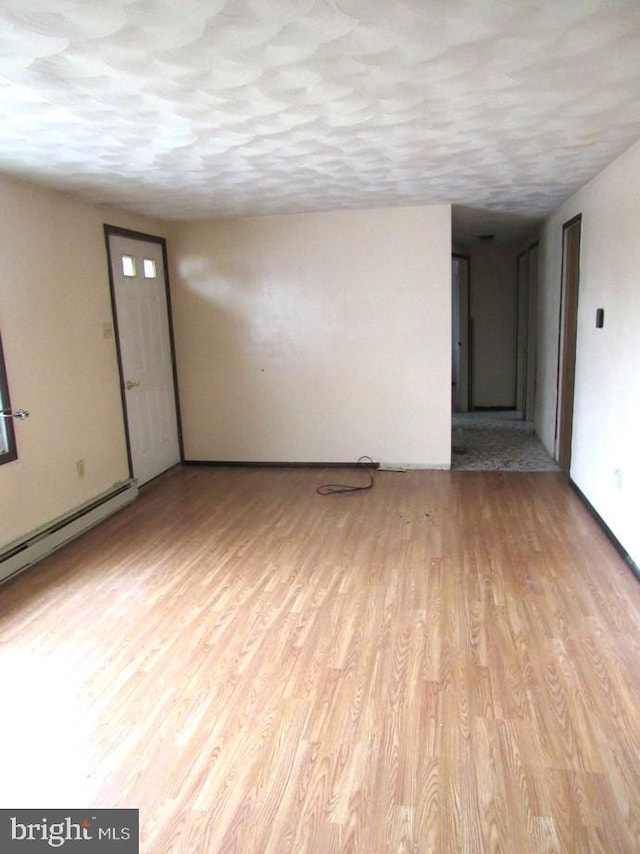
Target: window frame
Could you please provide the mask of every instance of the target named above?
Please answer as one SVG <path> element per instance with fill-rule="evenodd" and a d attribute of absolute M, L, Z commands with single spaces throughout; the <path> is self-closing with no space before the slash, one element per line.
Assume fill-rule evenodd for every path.
<path fill-rule="evenodd" d="M 16 460 L 18 456 L 14 425 L 12 418 L 2 418 L 2 424 L 0 428 L 3 432 L 3 435 L 6 440 L 7 450 L 3 451 L 0 445 L 0 466 Z M 12 411 L 10 398 L 8 377 L 4 357 L 1 332 L 0 334 L 0 408 L 3 412 Z"/>

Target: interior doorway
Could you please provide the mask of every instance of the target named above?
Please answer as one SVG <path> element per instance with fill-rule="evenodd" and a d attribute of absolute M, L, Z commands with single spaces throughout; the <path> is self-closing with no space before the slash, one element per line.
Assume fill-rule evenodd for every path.
<path fill-rule="evenodd" d="M 555 471 L 559 466 L 542 445 L 535 432 L 534 416 L 536 392 L 536 360 L 539 245 L 536 240 L 522 250 L 522 243 L 487 245 L 484 241 L 478 250 L 471 250 L 470 255 L 453 257 L 452 356 L 453 409 L 452 416 L 452 469 L 468 470 Z M 465 406 L 456 407 L 461 383 L 456 370 L 456 358 L 460 363 L 459 330 L 467 333 Z M 495 387 L 490 386 L 497 361 L 496 352 L 509 357 Z M 466 276 L 466 323 L 461 324 L 460 282 Z M 469 283 L 470 258 L 473 258 L 473 292 Z M 501 322 L 491 325 L 497 314 Z M 485 336 L 480 343 L 480 328 Z"/>
<path fill-rule="evenodd" d="M 131 476 L 142 485 L 181 461 L 181 451 L 178 405 L 166 257 L 166 247 L 164 239 L 105 226 L 118 357 L 121 379 L 121 388 Z"/>
<path fill-rule="evenodd" d="M 569 473 L 571 462 L 571 455 L 576 361 L 581 237 L 581 214 L 566 222 L 563 227 L 561 287 L 561 304 L 559 330 L 558 373 L 556 426 L 556 438 L 555 442 L 556 458 L 562 471 Z"/>

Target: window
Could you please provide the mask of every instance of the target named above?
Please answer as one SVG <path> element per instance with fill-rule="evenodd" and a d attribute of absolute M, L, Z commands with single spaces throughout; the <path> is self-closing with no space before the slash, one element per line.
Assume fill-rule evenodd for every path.
<path fill-rule="evenodd" d="M 2 348 L 2 340 L 0 335 L 0 413 L 2 417 L 0 417 L 0 465 L 17 459 L 17 452 L 13 421 L 12 417 L 4 417 L 11 414 L 11 404 L 9 394 L 8 382 Z"/>
<path fill-rule="evenodd" d="M 144 278 L 154 279 L 157 277 L 156 268 L 156 264 L 155 260 L 151 259 L 144 259 L 143 265 L 144 273 Z"/>
<path fill-rule="evenodd" d="M 127 255 L 122 255 L 122 263 L 123 275 L 126 277 L 136 277 L 136 261 L 134 257 Z"/>

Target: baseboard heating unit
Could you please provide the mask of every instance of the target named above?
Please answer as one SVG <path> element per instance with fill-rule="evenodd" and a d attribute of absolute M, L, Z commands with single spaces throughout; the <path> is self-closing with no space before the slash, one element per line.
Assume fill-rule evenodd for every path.
<path fill-rule="evenodd" d="M 20 572 L 48 555 L 133 501 L 138 495 L 137 481 L 132 479 L 115 484 L 113 488 L 42 527 L 11 543 L 0 554 L 0 583 Z"/>

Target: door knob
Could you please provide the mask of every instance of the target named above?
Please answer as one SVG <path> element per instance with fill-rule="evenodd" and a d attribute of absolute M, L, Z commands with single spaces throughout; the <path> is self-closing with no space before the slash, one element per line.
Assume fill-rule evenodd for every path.
<path fill-rule="evenodd" d="M 23 409 L 19 409 L 15 411 L 7 410 L 3 410 L 0 412 L 0 416 L 6 418 L 15 418 L 19 420 L 24 420 L 28 418 L 30 414 L 27 410 Z"/>
<path fill-rule="evenodd" d="M 140 386 L 140 382 L 138 381 L 127 380 L 126 383 L 126 389 L 129 390 Z"/>

